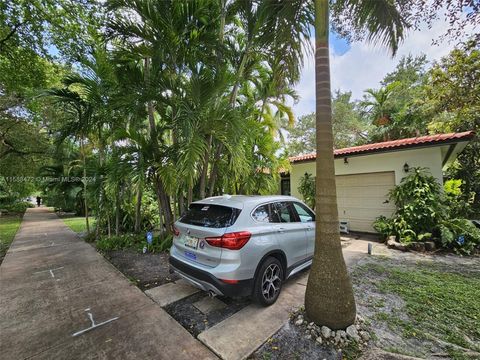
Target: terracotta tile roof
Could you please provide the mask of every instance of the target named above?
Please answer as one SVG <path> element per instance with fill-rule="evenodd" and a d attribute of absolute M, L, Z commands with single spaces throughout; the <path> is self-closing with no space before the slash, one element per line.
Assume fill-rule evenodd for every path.
<path fill-rule="evenodd" d="M 355 155 L 376 152 L 382 152 L 412 147 L 425 146 L 445 143 L 454 142 L 460 140 L 470 140 L 474 135 L 474 131 L 466 131 L 466 132 L 443 134 L 430 135 L 396 140 L 369 144 L 334 150 L 334 157 L 340 157 L 350 155 Z M 316 153 L 307 154 L 291 157 L 289 158 L 290 162 L 298 162 L 312 160 L 316 158 Z"/>

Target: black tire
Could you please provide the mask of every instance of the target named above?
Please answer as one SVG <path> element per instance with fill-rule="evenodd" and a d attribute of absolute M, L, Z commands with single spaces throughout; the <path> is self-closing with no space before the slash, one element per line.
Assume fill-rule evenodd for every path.
<path fill-rule="evenodd" d="M 255 302 L 263 306 L 268 306 L 273 304 L 277 299 L 282 289 L 284 270 L 279 260 L 273 257 L 267 257 L 261 265 L 255 279 L 252 297 Z"/>

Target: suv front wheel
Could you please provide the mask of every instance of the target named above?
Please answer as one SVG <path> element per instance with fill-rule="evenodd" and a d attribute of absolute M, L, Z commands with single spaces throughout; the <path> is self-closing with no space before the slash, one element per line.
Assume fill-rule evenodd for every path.
<path fill-rule="evenodd" d="M 255 280 L 253 292 L 253 299 L 258 303 L 264 306 L 268 306 L 274 303 L 278 297 L 282 288 L 283 270 L 282 266 L 278 259 L 269 256 L 262 264 Z"/>

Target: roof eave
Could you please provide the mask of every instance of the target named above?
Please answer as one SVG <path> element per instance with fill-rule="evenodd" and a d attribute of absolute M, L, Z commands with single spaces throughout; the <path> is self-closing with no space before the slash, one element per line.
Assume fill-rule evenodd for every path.
<path fill-rule="evenodd" d="M 377 149 L 372 149 L 342 154 L 334 154 L 334 159 L 349 157 L 355 157 L 374 154 L 386 153 L 409 150 L 413 149 L 422 148 L 441 146 L 460 143 L 465 142 L 469 142 L 475 135 L 474 131 L 470 133 L 470 134 L 461 138 L 441 140 L 438 140 L 434 142 L 423 143 L 417 144 L 409 144 L 401 145 L 389 148 Z M 312 162 L 316 160 L 316 158 L 311 158 L 310 159 L 298 160 L 294 160 L 290 163 L 299 163 Z"/>

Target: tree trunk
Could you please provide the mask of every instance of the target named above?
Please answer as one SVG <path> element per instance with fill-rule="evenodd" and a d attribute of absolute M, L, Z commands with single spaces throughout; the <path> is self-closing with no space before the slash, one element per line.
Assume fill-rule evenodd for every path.
<path fill-rule="evenodd" d="M 335 330 L 344 329 L 354 323 L 356 314 L 355 302 L 352 287 L 343 257 L 340 239 L 334 165 L 331 108 L 331 100 L 328 33 L 328 8 L 329 0 L 315 0 L 315 19 L 316 41 L 315 61 L 316 71 L 316 137 L 317 145 L 316 168 L 316 233 L 314 258 L 307 285 L 305 297 L 305 309 L 308 317 L 319 325 L 325 325 Z"/>
<path fill-rule="evenodd" d="M 140 232 L 141 222 L 141 206 L 143 194 L 143 184 L 140 182 L 138 185 L 136 200 L 135 213 L 135 224 L 134 229 L 135 233 L 139 233 Z"/>
<path fill-rule="evenodd" d="M 118 190 L 115 196 L 115 209 L 116 213 L 115 220 L 115 235 L 118 236 L 119 236 L 120 232 L 120 189 Z"/>
<path fill-rule="evenodd" d="M 105 198 L 103 182 L 103 175 L 101 175 L 100 180 L 100 190 L 97 211 L 97 215 L 95 227 L 95 233 L 96 233 L 95 237 L 98 238 L 100 233 L 100 227 L 103 220 L 104 210 L 104 204 Z M 104 166 L 105 152 L 104 146 L 102 142 L 102 133 L 100 128 L 99 131 L 99 137 L 100 141 L 99 148 L 99 164 L 101 169 Z"/>
<path fill-rule="evenodd" d="M 190 205 L 193 200 L 193 190 L 191 185 L 188 186 L 187 195 L 187 206 L 191 206 Z"/>
<path fill-rule="evenodd" d="M 179 216 L 179 217 L 183 215 L 185 208 L 183 192 L 180 192 L 178 200 Z"/>
<path fill-rule="evenodd" d="M 147 103 L 147 108 L 149 124 L 150 136 L 152 140 L 156 142 L 156 130 L 154 116 L 154 108 L 152 102 L 149 100 Z M 150 59 L 145 57 L 144 62 L 144 79 L 145 85 L 147 89 L 149 88 L 150 74 Z"/>
<path fill-rule="evenodd" d="M 172 219 L 173 219 L 170 201 L 169 197 L 166 193 L 163 183 L 161 179 L 157 177 L 156 181 L 156 185 L 157 197 L 158 197 L 161 209 L 161 213 L 163 213 L 164 222 L 166 234 L 170 234 L 172 230 L 173 223 Z"/>
<path fill-rule="evenodd" d="M 87 195 L 87 183 L 86 174 L 87 176 L 86 169 L 86 156 L 85 151 L 84 140 L 83 135 L 80 140 L 80 144 L 82 156 L 83 168 L 83 174 L 84 194 L 84 207 L 85 215 L 86 227 L 87 233 L 90 233 L 89 218 L 88 212 Z"/>
<path fill-rule="evenodd" d="M 107 220 L 108 234 L 108 238 L 112 237 L 111 236 L 111 228 L 110 215 L 107 215 Z"/>
<path fill-rule="evenodd" d="M 161 179 L 157 178 L 155 182 L 155 188 L 157 196 L 157 201 L 159 205 L 160 224 L 160 232 L 163 233 L 166 229 L 168 235 L 171 231 L 171 222 L 172 216 L 170 204 L 168 200 L 168 197 L 165 192 Z M 154 152 L 157 152 L 158 147 L 156 129 L 154 114 L 154 107 L 152 101 L 148 100 L 147 103 L 147 109 L 149 124 L 149 129 L 151 141 L 153 142 L 154 148 Z M 150 59 L 145 57 L 144 62 L 144 80 L 147 88 L 149 87 L 150 75 Z M 154 154 L 154 160 L 156 160 L 155 153 Z M 163 224 L 165 224 L 165 229 L 163 227 Z"/>
<path fill-rule="evenodd" d="M 209 197 L 213 196 L 214 192 L 215 184 L 217 176 L 218 170 L 218 162 L 220 158 L 221 154 L 223 150 L 223 145 L 221 142 L 217 147 L 214 157 L 214 159 L 209 179 L 208 188 L 208 197 Z"/>
<path fill-rule="evenodd" d="M 199 187 L 199 195 L 200 199 L 204 199 L 205 197 L 206 178 L 207 176 L 209 162 L 210 152 L 212 145 L 213 136 L 211 133 L 208 138 L 207 148 L 205 151 L 202 167 L 202 170 L 200 178 Z"/>
<path fill-rule="evenodd" d="M 160 199 L 160 195 L 159 197 L 158 192 L 156 185 L 155 183 L 155 189 L 157 196 L 157 202 L 159 214 L 159 228 L 160 234 L 164 235 L 163 234 L 164 232 L 163 223 L 163 214 L 162 207 Z"/>
<path fill-rule="evenodd" d="M 233 107 L 235 106 L 236 100 L 238 93 L 238 89 L 240 84 L 240 80 L 243 76 L 245 68 L 250 52 L 250 48 L 251 44 L 247 43 L 244 53 L 242 55 L 238 70 L 237 69 L 236 80 L 233 89 L 230 96 L 230 106 Z M 209 181 L 209 186 L 208 197 L 212 196 L 214 191 L 213 189 L 215 185 L 216 180 L 218 173 L 218 162 L 224 147 L 223 143 L 219 143 L 214 157 L 211 171 Z"/>

